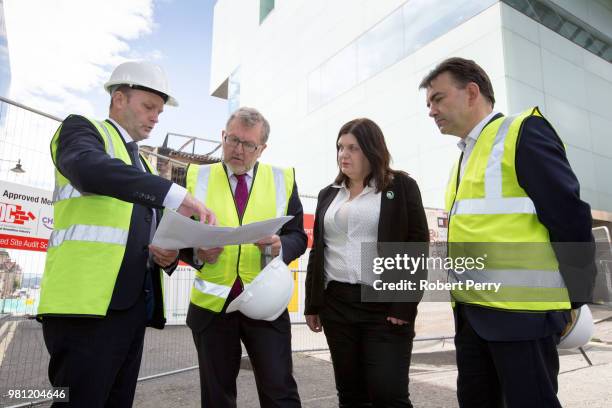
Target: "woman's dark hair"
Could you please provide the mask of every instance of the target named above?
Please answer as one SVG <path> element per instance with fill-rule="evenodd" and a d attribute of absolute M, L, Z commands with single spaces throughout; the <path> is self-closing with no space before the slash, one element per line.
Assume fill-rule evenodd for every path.
<path fill-rule="evenodd" d="M 376 192 L 380 192 L 386 189 L 389 185 L 396 171 L 390 168 L 391 157 L 386 145 L 383 133 L 379 126 L 371 120 L 366 118 L 358 118 L 348 122 L 341 127 L 336 140 L 336 146 L 337 154 L 339 149 L 338 142 L 341 136 L 350 133 L 355 137 L 359 145 L 370 165 L 371 171 L 364 179 L 364 188 L 374 179 Z M 346 183 L 348 187 L 350 184 L 350 179 L 340 170 L 334 182 L 338 184 Z"/>

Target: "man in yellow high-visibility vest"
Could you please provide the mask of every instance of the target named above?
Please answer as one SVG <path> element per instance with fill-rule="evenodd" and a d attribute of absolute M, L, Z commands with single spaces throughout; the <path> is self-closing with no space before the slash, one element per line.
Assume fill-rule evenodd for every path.
<path fill-rule="evenodd" d="M 239 311 L 226 313 L 227 306 L 242 290 L 246 290 L 260 272 L 267 257 L 280 256 L 286 265 L 304 253 L 308 240 L 303 229 L 303 209 L 298 193 L 293 169 L 276 167 L 257 161 L 267 146 L 270 126 L 261 113 L 253 108 L 241 107 L 231 115 L 222 134 L 223 162 L 205 166 L 190 165 L 187 172 L 186 184 L 188 191 L 214 211 L 220 226 L 234 227 L 286 215 L 294 216 L 278 232 L 253 244 L 232 245 L 221 248 L 199 248 L 195 257 L 189 255 L 184 259 L 198 269 L 191 292 L 191 299 L 187 316 L 187 325 L 191 328 L 198 355 L 201 390 L 201 403 L 203 407 L 236 407 L 236 380 L 240 366 L 242 341 L 252 363 L 261 407 L 300 407 L 300 401 L 292 370 L 290 315 L 286 309 L 273 321 L 251 319 Z M 275 292 L 268 296 L 286 296 Z"/>
<path fill-rule="evenodd" d="M 569 164 L 563 144 L 550 123 L 533 107 L 515 116 L 506 117 L 494 109 L 495 97 L 489 77 L 483 69 L 473 61 L 460 58 L 449 58 L 441 63 L 423 79 L 419 87 L 425 89 L 429 113 L 442 133 L 458 136 L 461 155 L 451 174 L 446 193 L 446 208 L 449 213 L 449 253 L 458 248 L 502 248 L 490 254 L 483 271 L 451 272 L 450 277 L 459 281 L 468 277 L 478 283 L 500 283 L 499 291 L 458 288 L 450 292 L 454 305 L 458 375 L 457 390 L 460 407 L 504 407 L 508 408 L 561 407 L 556 395 L 559 362 L 556 344 L 568 321 L 571 307 L 587 301 L 595 271 L 587 249 L 582 259 L 566 259 L 555 246 L 557 242 L 592 243 L 590 206 L 580 199 L 578 181 Z M 575 282 L 585 290 L 576 292 Z"/>
<path fill-rule="evenodd" d="M 54 229 L 50 237 L 37 317 L 42 321 L 44 340 L 50 355 L 49 378 L 53 387 L 68 387 L 69 407 L 131 407 L 142 355 L 145 326 L 163 328 L 165 323 L 161 268 L 173 268 L 179 252 L 149 246 L 163 207 L 172 208 L 187 216 L 195 215 L 214 224 L 214 215 L 183 188 L 154 174 L 154 170 L 138 152 L 137 142 L 147 138 L 156 124 L 165 104 L 177 106 L 177 102 L 170 94 L 165 74 L 160 67 L 146 62 L 126 62 L 116 67 L 105 87 L 111 96 L 108 120 L 99 121 L 72 114 L 64 120 L 51 141 L 51 155 L 55 166 Z"/>

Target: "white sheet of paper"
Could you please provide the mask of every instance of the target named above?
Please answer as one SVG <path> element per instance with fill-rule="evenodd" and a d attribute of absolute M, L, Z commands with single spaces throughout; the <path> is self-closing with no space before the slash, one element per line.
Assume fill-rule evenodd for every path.
<path fill-rule="evenodd" d="M 244 225 L 237 228 L 213 226 L 198 222 L 170 210 L 166 210 L 153 238 L 152 245 L 167 249 L 177 249 L 197 247 L 213 248 L 255 242 L 270 235 L 275 234 L 287 222 L 294 216 L 284 216 L 259 222 Z"/>

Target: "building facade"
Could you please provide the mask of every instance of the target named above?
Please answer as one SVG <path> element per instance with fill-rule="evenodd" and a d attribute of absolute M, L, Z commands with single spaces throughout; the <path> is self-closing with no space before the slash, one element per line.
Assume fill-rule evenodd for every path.
<path fill-rule="evenodd" d="M 11 75 L 10 70 L 10 62 L 9 58 L 7 34 L 4 12 L 4 0 L 0 0 L 0 96 L 7 96 L 9 87 Z"/>
<path fill-rule="evenodd" d="M 313 197 L 336 176 L 335 141 L 341 125 L 356 117 L 369 117 L 381 125 L 393 157 L 393 166 L 411 174 L 419 182 L 425 206 L 442 209 L 444 192 L 451 166 L 458 157 L 457 138 L 441 135 L 427 114 L 424 91 L 417 90 L 421 79 L 444 58 L 458 56 L 475 60 L 489 73 L 496 93 L 496 109 L 507 114 L 516 113 L 536 104 L 551 121 L 566 144 L 568 157 L 580 181 L 582 197 L 591 204 L 596 223 L 612 222 L 612 109 L 612 0 L 391 0 L 379 1 L 357 0 L 265 0 L 246 2 L 218 0 L 215 6 L 210 94 L 228 99 L 230 109 L 243 105 L 257 107 L 271 122 L 271 136 L 264 160 L 275 164 L 295 167 L 301 194 Z M 314 212 L 315 198 L 304 200 L 306 212 Z"/>

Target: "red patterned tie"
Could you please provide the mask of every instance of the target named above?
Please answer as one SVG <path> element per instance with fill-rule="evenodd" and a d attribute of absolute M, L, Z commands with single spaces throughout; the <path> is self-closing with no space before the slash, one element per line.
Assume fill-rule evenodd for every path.
<path fill-rule="evenodd" d="M 248 190 L 246 181 L 246 177 L 245 173 L 240 175 L 234 175 L 237 180 L 237 185 L 235 191 L 235 196 L 236 204 L 239 216 L 242 217 L 247 202 L 248 196 Z"/>
<path fill-rule="evenodd" d="M 235 191 L 234 196 L 239 217 L 241 218 L 244 212 L 246 205 L 248 197 L 248 189 L 246 181 L 246 174 L 239 174 L 241 175 L 234 174 L 237 180 L 237 183 Z M 228 298 L 228 302 L 232 300 L 239 295 L 242 291 L 242 287 L 241 282 L 239 276 L 235 281 L 232 287 Z"/>

